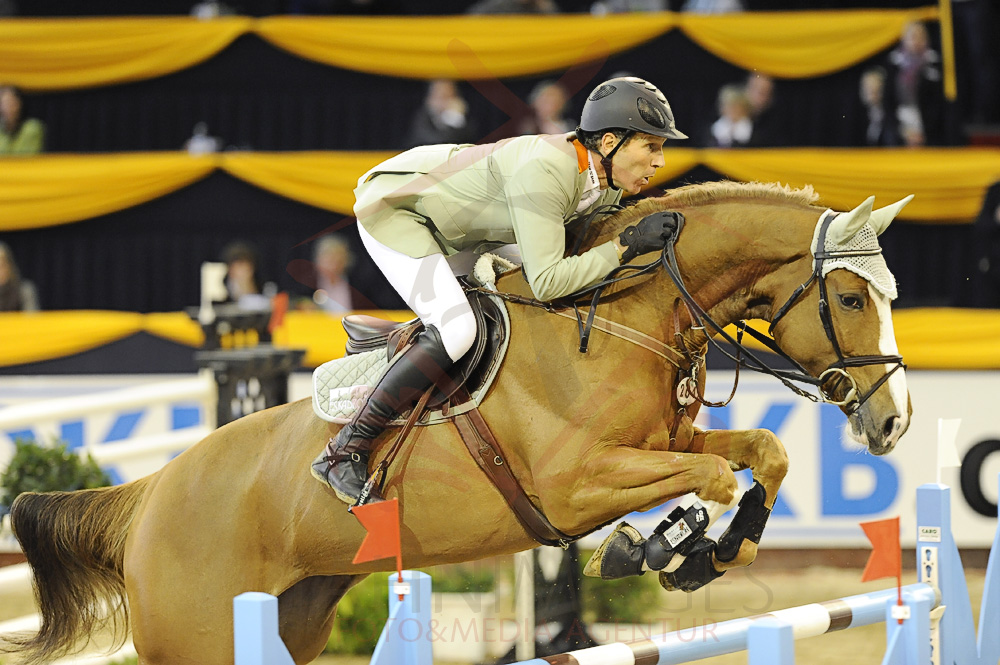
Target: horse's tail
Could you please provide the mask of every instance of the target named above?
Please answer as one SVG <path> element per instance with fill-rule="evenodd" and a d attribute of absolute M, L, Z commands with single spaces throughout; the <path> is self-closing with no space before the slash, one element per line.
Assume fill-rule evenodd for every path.
<path fill-rule="evenodd" d="M 40 614 L 40 628 L 37 634 L 20 633 L 4 636 L 0 643 L 0 652 L 16 653 L 28 664 L 42 663 L 86 647 L 83 639 L 98 631 L 111 630 L 116 648 L 125 642 L 129 623 L 123 570 L 125 541 L 134 516 L 152 477 L 147 477 L 124 485 L 72 492 L 24 493 L 18 496 L 11 508 L 11 524 L 33 573 L 35 594 Z"/>

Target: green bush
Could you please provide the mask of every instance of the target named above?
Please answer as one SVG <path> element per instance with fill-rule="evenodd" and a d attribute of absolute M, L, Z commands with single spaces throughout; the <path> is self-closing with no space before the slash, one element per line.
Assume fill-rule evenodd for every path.
<path fill-rule="evenodd" d="M 438 593 L 474 593 L 489 592 L 495 590 L 496 578 L 495 572 L 496 564 L 494 560 L 484 560 L 463 563 L 438 566 L 424 572 L 431 575 L 433 592 Z"/>
<path fill-rule="evenodd" d="M 0 473 L 0 511 L 9 508 L 18 494 L 25 492 L 67 491 L 100 487 L 111 485 L 111 480 L 89 454 L 85 459 L 76 453 L 68 450 L 65 442 L 55 441 L 50 445 L 39 445 L 34 440 L 18 438 L 15 442 L 15 453 L 7 469 Z"/>
<path fill-rule="evenodd" d="M 625 578 L 617 580 L 604 580 L 581 575 L 581 598 L 586 622 L 642 623 L 649 608 L 655 607 L 660 597 L 660 589 L 657 573 L 649 573 L 645 575 Z M 580 561 L 581 572 L 591 553 L 581 553 Z"/>
<path fill-rule="evenodd" d="M 382 630 L 388 619 L 388 592 L 387 573 L 377 573 L 369 576 L 348 592 L 338 604 L 336 618 L 325 651 L 329 653 L 370 655 L 374 649 Z"/>

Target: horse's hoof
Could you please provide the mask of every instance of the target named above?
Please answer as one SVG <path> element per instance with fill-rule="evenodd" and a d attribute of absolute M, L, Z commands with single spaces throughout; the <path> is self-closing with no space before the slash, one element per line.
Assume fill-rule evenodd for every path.
<path fill-rule="evenodd" d="M 643 574 L 642 567 L 644 557 L 643 538 L 637 530 L 625 522 L 621 522 L 596 550 L 584 568 L 584 574 L 591 577 L 597 577 L 603 579 L 615 579 Z"/>
<path fill-rule="evenodd" d="M 725 571 L 717 571 L 713 564 L 716 541 L 702 536 L 687 553 L 685 559 L 676 570 L 669 572 L 663 571 L 659 573 L 659 584 L 668 591 L 681 590 L 687 592 L 692 592 L 723 575 Z"/>

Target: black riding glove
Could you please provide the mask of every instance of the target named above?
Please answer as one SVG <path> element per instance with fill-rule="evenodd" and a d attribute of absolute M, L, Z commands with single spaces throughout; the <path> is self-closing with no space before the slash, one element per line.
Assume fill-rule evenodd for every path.
<path fill-rule="evenodd" d="M 621 257 L 622 264 L 629 263 L 639 255 L 655 251 L 662 250 L 669 238 L 677 229 L 680 222 L 684 219 L 682 213 L 668 211 L 651 214 L 643 218 L 635 225 L 628 226 L 619 236 L 619 243 L 626 248 Z"/>

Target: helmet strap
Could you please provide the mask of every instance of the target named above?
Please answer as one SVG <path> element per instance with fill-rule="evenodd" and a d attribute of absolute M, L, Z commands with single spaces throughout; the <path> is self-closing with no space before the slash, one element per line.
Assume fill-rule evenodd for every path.
<path fill-rule="evenodd" d="M 620 147 L 631 138 L 635 131 L 628 129 L 625 133 L 619 143 L 611 150 L 607 156 L 602 156 L 600 162 L 605 172 L 607 182 L 609 187 L 615 189 L 621 189 L 615 186 L 612 173 L 612 161 L 613 157 Z"/>

